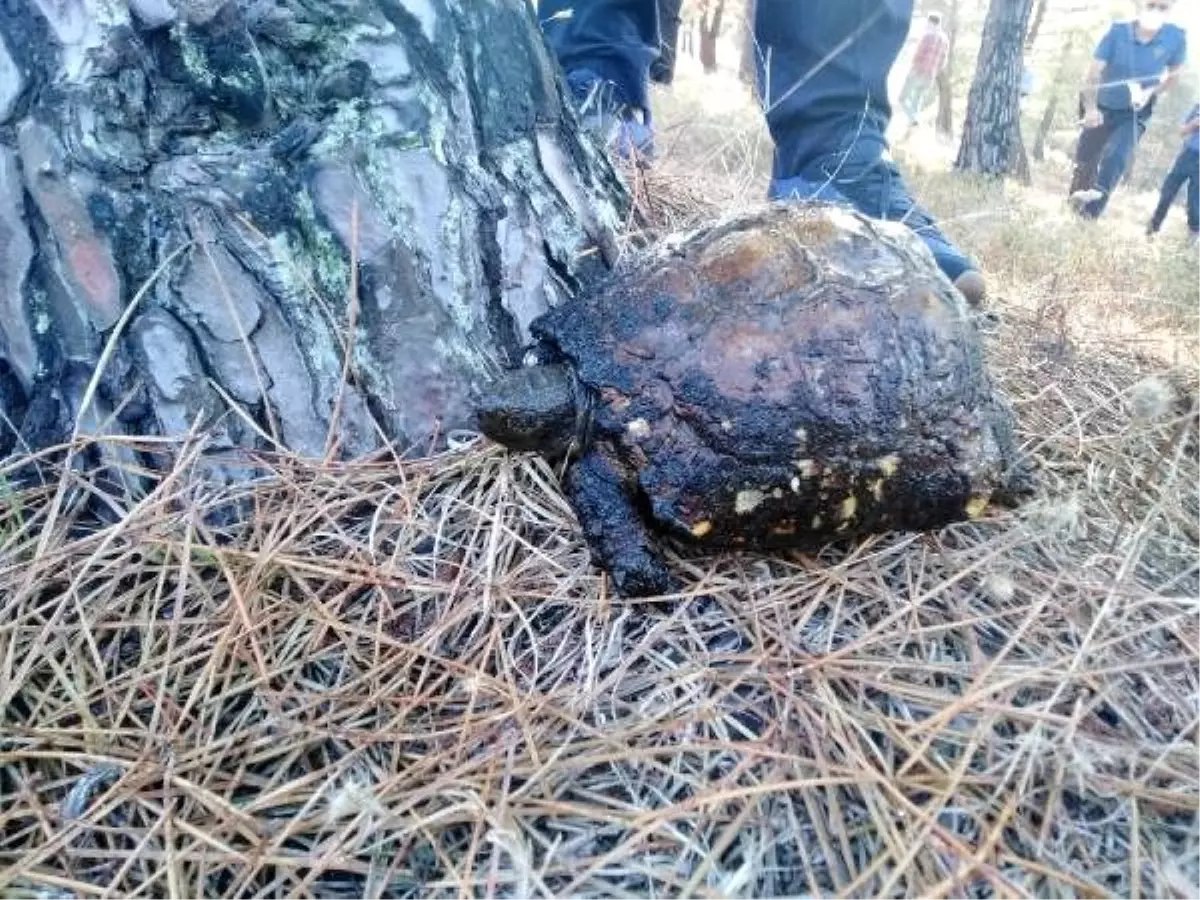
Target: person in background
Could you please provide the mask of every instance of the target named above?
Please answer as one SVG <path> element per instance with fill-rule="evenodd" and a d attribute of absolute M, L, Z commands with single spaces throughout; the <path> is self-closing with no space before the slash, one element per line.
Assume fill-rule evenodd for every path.
<path fill-rule="evenodd" d="M 947 61 L 949 49 L 949 38 L 941 24 L 941 14 L 934 12 L 927 17 L 925 30 L 914 53 L 911 65 L 900 94 L 899 103 L 909 120 L 910 128 L 916 126 L 930 94 Z"/>
<path fill-rule="evenodd" d="M 1181 130 L 1184 138 L 1183 146 L 1163 183 L 1158 204 L 1146 229 L 1149 236 L 1157 234 L 1180 188 L 1187 184 L 1186 205 L 1187 223 L 1191 239 L 1194 243 L 1200 236 L 1200 104 L 1196 104 L 1191 110 Z"/>
<path fill-rule="evenodd" d="M 1156 97 L 1173 83 L 1186 59 L 1186 34 L 1182 28 L 1165 21 L 1174 0 L 1142 0 L 1137 17 L 1132 21 L 1114 23 L 1097 46 L 1082 96 L 1083 126 L 1078 142 L 1073 177 L 1069 191 L 1071 207 L 1086 218 L 1098 218 L 1104 211 L 1112 193 L 1129 168 L 1136 147 L 1150 120 Z"/>
<path fill-rule="evenodd" d="M 891 156 L 885 134 L 892 115 L 887 90 L 888 76 L 906 40 L 913 16 L 913 0 L 844 0 L 820 2 L 793 0 L 757 0 L 754 12 L 758 85 L 775 151 L 769 196 L 773 199 L 814 199 L 843 204 L 873 218 L 903 222 L 922 239 L 943 271 L 972 305 L 982 304 L 986 284 L 975 262 L 949 240 L 931 215 L 915 202 Z M 561 65 L 585 126 L 600 132 L 614 151 L 628 156 L 653 148 L 653 134 L 647 87 L 649 69 L 658 52 L 659 35 L 656 0 L 540 0 L 537 13 L 547 39 Z"/>

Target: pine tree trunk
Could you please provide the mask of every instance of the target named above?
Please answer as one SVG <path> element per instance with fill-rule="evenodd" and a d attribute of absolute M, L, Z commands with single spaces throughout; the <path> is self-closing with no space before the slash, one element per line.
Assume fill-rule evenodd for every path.
<path fill-rule="evenodd" d="M 960 0 L 951 0 L 948 11 L 946 28 L 948 39 L 947 53 L 945 64 L 937 79 L 938 99 L 938 107 L 936 119 L 936 129 L 939 134 L 948 137 L 952 136 L 954 127 L 953 102 L 953 74 L 959 27 L 959 8 Z"/>
<path fill-rule="evenodd" d="M 681 11 L 684 0 L 657 0 L 661 35 L 659 56 L 651 66 L 650 77 L 655 82 L 668 85 L 672 83 L 679 44 L 681 28 Z"/>
<path fill-rule="evenodd" d="M 301 0 L 6 0 L 0 35 L 0 82 L 0 451 L 62 440 L 79 420 L 86 430 L 179 437 L 199 429 L 214 447 L 283 447 L 305 454 L 359 454 L 390 440 L 409 444 L 469 423 L 472 391 L 502 365 L 517 363 L 530 320 L 568 292 L 596 259 L 612 257 L 612 227 L 620 218 L 625 197 L 611 169 L 578 136 L 528 0 L 345 0 L 320 4 Z M 85 410 L 84 398 L 93 374 L 98 388 Z"/>
<path fill-rule="evenodd" d="M 980 55 L 969 96 L 961 144 L 956 163 L 958 169 L 998 176 L 1013 174 L 1027 180 L 1029 176 L 1022 143 L 1020 123 L 1020 91 L 1023 41 L 1027 31 L 1033 0 L 991 0 L 980 45 L 989 51 Z"/>

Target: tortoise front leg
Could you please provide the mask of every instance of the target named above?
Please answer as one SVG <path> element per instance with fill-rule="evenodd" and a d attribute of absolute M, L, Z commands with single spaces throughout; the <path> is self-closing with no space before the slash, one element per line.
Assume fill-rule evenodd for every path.
<path fill-rule="evenodd" d="M 678 586 L 654 544 L 633 501 L 636 484 L 632 475 L 606 444 L 597 443 L 568 469 L 564 485 L 567 497 L 575 511 L 594 559 L 610 574 L 617 593 L 624 597 L 643 597 L 673 592 Z"/>

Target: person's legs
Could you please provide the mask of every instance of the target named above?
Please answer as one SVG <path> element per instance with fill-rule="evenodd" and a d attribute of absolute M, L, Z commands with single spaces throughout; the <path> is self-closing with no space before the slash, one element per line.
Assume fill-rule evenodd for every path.
<path fill-rule="evenodd" d="M 927 105 L 930 94 L 934 84 L 934 80 L 926 76 L 921 76 L 918 86 L 918 91 L 915 100 L 917 119 L 923 113 Z"/>
<path fill-rule="evenodd" d="M 658 55 L 659 35 L 657 5 L 655 0 L 539 0 L 537 14 L 546 38 L 566 73 L 587 72 L 616 86 L 622 102 L 641 109 L 648 108 L 648 76 L 650 65 Z"/>
<path fill-rule="evenodd" d="M 1195 155 L 1184 149 L 1177 157 L 1171 169 L 1166 176 L 1161 187 L 1159 201 L 1149 223 L 1147 230 L 1149 234 L 1154 234 L 1159 231 L 1180 189 L 1193 173 L 1189 170 L 1187 157 Z"/>
<path fill-rule="evenodd" d="M 775 181 L 772 186 L 772 196 L 777 199 L 811 199 L 847 205 L 872 218 L 901 222 L 911 229 L 926 244 L 942 271 L 954 282 L 977 269 L 973 261 L 956 246 L 938 226 L 934 217 L 916 202 L 908 191 L 900 171 L 891 161 L 877 160 L 865 165 L 854 150 L 830 162 L 832 166 L 823 173 L 811 171 L 805 176 Z M 974 301 L 982 298 L 968 297 Z"/>
<path fill-rule="evenodd" d="M 547 41 L 558 60 L 588 128 L 602 132 L 606 143 L 622 154 L 652 152 L 653 137 L 650 125 L 648 87 L 650 65 L 658 55 L 659 39 L 658 9 L 656 0 L 539 0 L 537 14 Z"/>
<path fill-rule="evenodd" d="M 983 289 L 977 266 L 940 231 L 931 215 L 916 204 L 888 153 L 885 133 L 892 113 L 887 94 L 887 77 L 903 44 L 912 15 L 912 0 L 847 0 L 837 3 L 797 3 L 793 0 L 758 0 L 755 23 L 757 41 L 764 49 L 759 65 L 759 84 L 776 150 L 770 196 L 775 199 L 814 199 L 844 203 L 871 217 L 905 222 L 927 245 L 942 269 L 975 304 L 982 300 Z"/>
<path fill-rule="evenodd" d="M 1140 120 L 1131 114 L 1114 116 L 1111 128 L 1111 137 L 1105 146 L 1100 160 L 1095 185 L 1101 195 L 1090 200 L 1082 207 L 1081 214 L 1088 218 L 1098 218 L 1104 211 L 1112 194 L 1126 172 L 1131 162 L 1137 145 L 1145 126 Z"/>
<path fill-rule="evenodd" d="M 1187 225 L 1194 240 L 1200 233 L 1200 152 L 1190 150 L 1185 152 L 1188 158 L 1185 164 L 1187 168 L 1187 193 L 1186 197 Z"/>
<path fill-rule="evenodd" d="M 916 124 L 924 103 L 924 98 L 928 88 L 928 82 L 925 77 L 915 72 L 910 71 L 905 81 L 898 99 L 901 107 L 911 124 Z"/>
<path fill-rule="evenodd" d="M 1081 191 L 1088 190 L 1094 187 L 1100 160 L 1110 136 L 1110 125 L 1106 121 L 1098 126 L 1081 130 L 1076 150 L 1072 178 L 1068 194 L 1073 195 Z"/>
<path fill-rule="evenodd" d="M 901 109 L 909 119 L 910 123 L 915 121 L 915 115 L 912 109 L 912 98 L 914 90 L 915 73 L 911 72 L 906 76 L 898 98 L 898 102 Z"/>

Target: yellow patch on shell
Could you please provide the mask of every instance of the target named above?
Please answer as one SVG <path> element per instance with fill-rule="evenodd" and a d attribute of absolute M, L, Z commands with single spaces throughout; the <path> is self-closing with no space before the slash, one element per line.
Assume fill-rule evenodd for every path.
<path fill-rule="evenodd" d="M 895 474 L 898 469 L 900 458 L 895 454 L 890 454 L 876 460 L 876 465 L 885 478 L 890 477 Z"/>
<path fill-rule="evenodd" d="M 739 514 L 746 514 L 751 512 L 759 506 L 764 499 L 764 495 L 762 491 L 752 488 L 744 490 L 738 492 L 735 499 L 735 512 Z"/>
<path fill-rule="evenodd" d="M 626 427 L 627 433 L 632 437 L 636 439 L 642 439 L 648 437 L 651 432 L 651 427 L 647 420 L 643 418 L 631 420 Z"/>
<path fill-rule="evenodd" d="M 793 492 L 798 493 L 800 489 L 801 485 L 801 481 L 799 477 L 793 477 L 790 482 L 790 487 Z"/>
<path fill-rule="evenodd" d="M 815 531 L 820 529 L 823 523 L 822 517 L 818 514 L 813 517 L 811 524 L 811 529 Z"/>
<path fill-rule="evenodd" d="M 981 517 L 986 510 L 990 501 L 990 494 L 974 495 L 967 501 L 965 508 L 968 519 L 975 520 Z"/>
<path fill-rule="evenodd" d="M 818 472 L 820 467 L 814 460 L 808 459 L 799 459 L 794 463 L 801 477 L 806 479 L 815 477 Z"/>
<path fill-rule="evenodd" d="M 712 523 L 706 520 L 695 523 L 690 530 L 692 535 L 696 538 L 702 538 L 709 534 L 712 530 Z"/>
<path fill-rule="evenodd" d="M 884 479 L 880 478 L 870 482 L 869 488 L 876 502 L 881 502 L 882 500 Z"/>
<path fill-rule="evenodd" d="M 855 516 L 857 509 L 857 498 L 852 495 L 844 499 L 841 505 L 840 514 L 840 519 L 844 522 L 851 520 Z"/>

